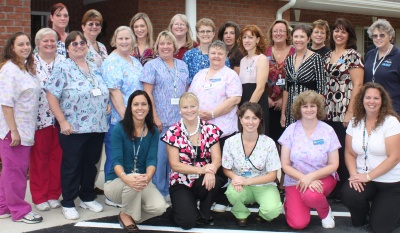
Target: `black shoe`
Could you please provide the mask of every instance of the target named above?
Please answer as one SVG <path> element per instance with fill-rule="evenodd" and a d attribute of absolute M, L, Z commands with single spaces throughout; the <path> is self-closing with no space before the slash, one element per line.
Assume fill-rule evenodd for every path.
<path fill-rule="evenodd" d="M 247 226 L 248 220 L 246 219 L 236 219 L 236 223 L 239 227 L 243 227 Z"/>
<path fill-rule="evenodd" d="M 95 188 L 94 189 L 94 194 L 97 195 L 104 195 L 104 190 L 101 189 L 97 187 Z"/>
<path fill-rule="evenodd" d="M 258 212 L 255 216 L 255 220 L 257 223 L 268 222 L 268 221 L 263 218 L 259 215 L 259 214 Z"/>
<path fill-rule="evenodd" d="M 118 216 L 118 220 L 121 227 L 129 233 L 135 233 L 140 231 L 136 224 L 134 220 L 132 218 L 133 223 L 130 225 L 125 225 L 125 224 L 122 220 L 120 215 L 121 213 Z"/>
<path fill-rule="evenodd" d="M 201 217 L 198 218 L 196 223 L 199 225 L 208 225 L 213 226 L 214 224 L 214 219 L 211 215 L 210 217 L 207 221 L 205 218 Z"/>

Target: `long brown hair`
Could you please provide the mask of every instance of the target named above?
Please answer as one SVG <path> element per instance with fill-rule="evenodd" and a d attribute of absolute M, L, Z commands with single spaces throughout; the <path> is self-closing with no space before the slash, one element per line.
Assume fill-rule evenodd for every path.
<path fill-rule="evenodd" d="M 366 116 L 366 112 L 364 106 L 364 98 L 367 90 L 371 88 L 376 89 L 380 92 L 381 100 L 382 103 L 379 112 L 378 118 L 374 128 L 375 129 L 382 125 L 386 117 L 390 115 L 396 117 L 400 122 L 400 118 L 393 108 L 391 99 L 389 95 L 381 85 L 376 83 L 368 82 L 361 88 L 359 92 L 355 97 L 354 108 L 353 106 L 354 118 L 353 127 L 356 127 Z"/>
<path fill-rule="evenodd" d="M 5 63 L 9 60 L 19 67 L 21 70 L 25 70 L 32 74 L 36 74 L 36 68 L 34 64 L 33 50 L 31 47 L 31 51 L 29 55 L 26 60 L 26 63 L 20 59 L 17 55 L 13 50 L 15 41 L 19 36 L 26 36 L 29 40 L 31 42 L 30 36 L 27 34 L 23 32 L 19 32 L 15 33 L 8 39 L 4 48 L 4 53 L 0 58 L 0 69 L 2 68 Z"/>

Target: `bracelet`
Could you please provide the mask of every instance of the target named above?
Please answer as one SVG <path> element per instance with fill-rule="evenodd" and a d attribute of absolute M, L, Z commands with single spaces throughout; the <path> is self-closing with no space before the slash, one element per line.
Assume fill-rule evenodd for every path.
<path fill-rule="evenodd" d="M 126 173 L 124 172 L 122 172 L 119 177 L 123 176 L 121 175 L 126 175 Z"/>
<path fill-rule="evenodd" d="M 215 118 L 214 113 L 214 111 L 212 111 L 211 114 L 212 119 L 214 119 Z"/>
<path fill-rule="evenodd" d="M 368 172 L 367 174 L 366 172 L 366 175 L 367 181 L 371 181 L 371 179 Z"/>

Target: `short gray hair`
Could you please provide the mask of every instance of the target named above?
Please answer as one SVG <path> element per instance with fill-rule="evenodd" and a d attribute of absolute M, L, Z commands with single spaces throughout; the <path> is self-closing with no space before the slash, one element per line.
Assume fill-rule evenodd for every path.
<path fill-rule="evenodd" d="M 121 26 L 116 29 L 110 42 L 110 44 L 112 47 L 116 47 L 116 44 L 117 34 L 122 31 L 127 30 L 128 30 L 129 33 L 132 40 L 132 49 L 134 48 L 136 44 L 136 40 L 133 32 L 131 28 L 127 26 Z"/>
<path fill-rule="evenodd" d="M 389 22 L 385 19 L 378 19 L 368 28 L 367 32 L 370 38 L 372 38 L 373 30 L 377 28 L 378 30 L 386 32 L 391 38 L 389 39 L 393 39 L 395 36 L 395 32 L 393 28 Z"/>
<path fill-rule="evenodd" d="M 228 50 L 225 43 L 224 42 L 220 40 L 217 40 L 215 41 L 209 45 L 208 49 L 208 53 L 211 48 L 216 48 L 221 49 L 227 53 L 225 54 L 228 54 Z"/>
<path fill-rule="evenodd" d="M 55 36 L 56 41 L 58 41 L 58 36 L 57 34 L 53 29 L 49 28 L 43 28 L 41 29 L 36 33 L 35 38 L 35 45 L 38 46 L 40 42 L 41 39 L 45 36 L 50 34 L 51 35 Z"/>

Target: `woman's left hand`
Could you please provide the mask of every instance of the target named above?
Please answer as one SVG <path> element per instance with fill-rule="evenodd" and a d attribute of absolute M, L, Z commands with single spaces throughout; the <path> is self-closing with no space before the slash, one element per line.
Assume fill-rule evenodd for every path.
<path fill-rule="evenodd" d="M 300 188 L 300 192 L 305 192 L 309 186 L 314 180 L 311 176 L 312 175 L 308 174 L 304 176 L 297 182 L 296 187 L 297 188 L 301 187 Z"/>
<path fill-rule="evenodd" d="M 209 191 L 213 188 L 215 187 L 215 175 L 214 175 L 210 173 L 206 173 L 204 176 L 203 183 L 202 181 L 202 186 L 206 186 L 204 187 Z"/>
<path fill-rule="evenodd" d="M 110 104 L 107 104 L 106 113 L 108 116 L 111 112 L 111 108 L 112 109 Z"/>
<path fill-rule="evenodd" d="M 315 180 L 313 181 L 312 181 L 308 187 L 312 192 L 317 191 L 319 193 L 323 193 L 323 188 L 322 184 L 323 184 L 321 180 Z"/>
<path fill-rule="evenodd" d="M 204 111 L 200 110 L 199 113 L 199 115 L 202 120 L 206 120 L 207 121 L 211 119 L 212 119 L 212 115 L 211 111 Z"/>

